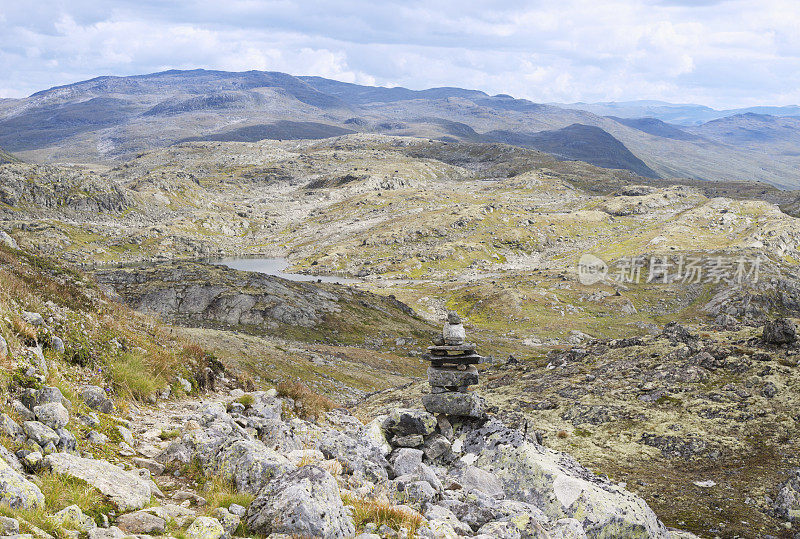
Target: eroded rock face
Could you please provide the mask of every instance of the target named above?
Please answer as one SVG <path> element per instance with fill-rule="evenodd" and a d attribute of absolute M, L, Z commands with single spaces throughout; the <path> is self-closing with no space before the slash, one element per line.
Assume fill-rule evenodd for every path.
<path fill-rule="evenodd" d="M 313 537 L 337 538 L 352 537 L 355 533 L 355 527 L 348 510 L 343 506 L 335 479 L 327 471 L 315 466 L 305 466 L 281 476 L 267 485 L 249 507 L 246 518 L 247 525 L 250 530 L 266 534 L 277 533 Z"/>
<path fill-rule="evenodd" d="M 137 475 L 123 470 L 106 461 L 83 458 L 67 453 L 57 453 L 46 456 L 42 465 L 54 472 L 76 478 L 89 484 L 98 490 L 104 495 L 122 511 L 131 511 L 141 509 L 150 502 L 151 490 L 147 482 Z"/>

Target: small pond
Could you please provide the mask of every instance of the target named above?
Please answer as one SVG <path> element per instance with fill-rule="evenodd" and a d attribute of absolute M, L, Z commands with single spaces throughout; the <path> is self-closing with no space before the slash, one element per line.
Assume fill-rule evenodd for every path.
<path fill-rule="evenodd" d="M 261 273 L 275 276 L 289 280 L 296 281 L 306 281 L 315 282 L 319 281 L 340 284 L 353 284 L 362 282 L 361 280 L 334 276 L 318 276 L 284 272 L 290 265 L 288 260 L 284 258 L 264 258 L 230 257 L 210 261 L 212 264 L 225 266 L 237 270 Z"/>

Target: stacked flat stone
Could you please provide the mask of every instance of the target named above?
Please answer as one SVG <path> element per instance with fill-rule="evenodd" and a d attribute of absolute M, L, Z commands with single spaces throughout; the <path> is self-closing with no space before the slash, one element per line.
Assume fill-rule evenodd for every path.
<path fill-rule="evenodd" d="M 423 396 L 423 404 L 429 413 L 457 416 L 482 417 L 484 414 L 485 404 L 482 398 L 468 391 L 469 386 L 478 384 L 478 372 L 475 365 L 481 363 L 483 358 L 477 353 L 475 344 L 465 342 L 465 331 L 460 319 L 456 313 L 450 313 L 443 329 L 442 336 L 435 339 L 434 345 L 429 347 L 423 357 L 432 364 L 427 371 L 430 388 L 430 393 Z"/>

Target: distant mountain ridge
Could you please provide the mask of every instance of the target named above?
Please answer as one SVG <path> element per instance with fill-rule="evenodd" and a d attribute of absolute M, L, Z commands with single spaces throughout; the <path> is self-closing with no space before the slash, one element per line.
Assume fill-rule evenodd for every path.
<path fill-rule="evenodd" d="M 263 139 L 317 139 L 353 133 L 374 133 L 468 142 L 499 142 L 543 150 L 561 159 L 581 160 L 600 166 L 627 170 L 649 177 L 681 177 L 704 180 L 760 180 L 782 188 L 799 186 L 800 151 L 795 151 L 798 127 L 792 120 L 770 121 L 737 114 L 720 124 L 686 127 L 655 118 L 628 118 L 628 108 L 612 116 L 517 99 L 505 94 L 491 95 L 481 91 L 450 87 L 417 90 L 366 86 L 310 76 L 297 77 L 283 73 L 258 71 L 234 72 L 200 70 L 172 71 L 126 77 L 107 76 L 44 90 L 23 99 L 0 100 L 0 146 L 32 162 L 111 162 L 184 141 L 255 141 Z M 649 104 L 655 108 L 670 104 Z"/>
<path fill-rule="evenodd" d="M 555 106 L 585 111 L 604 116 L 615 116 L 623 118 L 655 118 L 666 122 L 684 126 L 694 126 L 722 118 L 737 115 L 750 113 L 774 116 L 800 116 L 800 106 L 795 105 L 785 106 L 757 106 L 737 109 L 717 110 L 707 106 L 692 104 L 677 104 L 659 101 L 636 100 L 638 101 L 583 103 L 550 103 Z"/>

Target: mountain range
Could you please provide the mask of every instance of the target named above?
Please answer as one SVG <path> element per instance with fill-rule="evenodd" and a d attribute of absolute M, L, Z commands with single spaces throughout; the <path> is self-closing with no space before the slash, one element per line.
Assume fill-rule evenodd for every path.
<path fill-rule="evenodd" d="M 669 123 L 658 117 L 633 117 L 668 105 L 632 105 L 580 110 L 571 105 L 540 104 L 502 94 L 492 96 L 481 91 L 450 87 L 416 90 L 358 85 L 317 77 L 299 77 L 277 72 L 172 71 L 129 77 L 101 77 L 38 92 L 26 98 L 0 100 L 0 146 L 23 159 L 38 162 L 112 163 L 150 150 L 182 142 L 200 140 L 249 142 L 264 139 L 317 139 L 360 132 L 419 137 L 454 142 L 498 142 L 540 150 L 565 160 L 579 160 L 607 168 L 626 169 L 645 177 L 727 181 L 756 180 L 782 188 L 799 188 L 798 117 L 779 117 L 746 111 L 696 125 Z M 765 109 L 782 114 L 798 113 L 796 108 Z"/>

